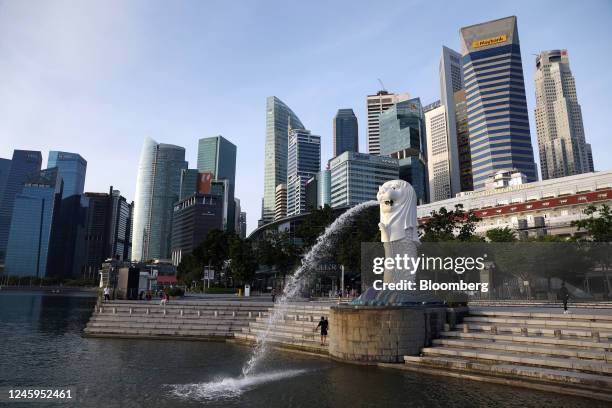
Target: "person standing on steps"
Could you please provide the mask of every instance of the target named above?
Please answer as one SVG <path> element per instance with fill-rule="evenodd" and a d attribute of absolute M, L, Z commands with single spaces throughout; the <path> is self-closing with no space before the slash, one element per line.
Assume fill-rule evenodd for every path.
<path fill-rule="evenodd" d="M 104 295 L 104 301 L 110 301 L 110 289 L 107 285 L 104 289 L 103 293 Z"/>
<path fill-rule="evenodd" d="M 276 289 L 274 288 L 272 288 L 271 294 L 272 298 L 272 302 L 275 303 L 276 295 Z"/>
<path fill-rule="evenodd" d="M 563 302 L 564 312 L 562 313 L 566 314 L 570 313 L 568 309 L 568 302 L 570 295 L 569 291 L 565 285 L 565 282 L 563 282 L 560 289 L 558 294 L 560 298 Z"/>
<path fill-rule="evenodd" d="M 323 347 L 326 343 L 326 340 L 329 323 L 327 319 L 323 316 L 322 315 L 317 327 L 314 329 L 315 333 L 317 329 L 320 328 L 321 344 Z"/>

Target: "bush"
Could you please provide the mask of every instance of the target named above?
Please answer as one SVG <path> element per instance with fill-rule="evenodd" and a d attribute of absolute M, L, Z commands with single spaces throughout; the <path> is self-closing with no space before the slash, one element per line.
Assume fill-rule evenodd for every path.
<path fill-rule="evenodd" d="M 165 289 L 165 293 L 170 296 L 173 297 L 180 297 L 184 296 L 184 289 L 177 287 L 171 287 L 173 288 L 169 288 Z"/>

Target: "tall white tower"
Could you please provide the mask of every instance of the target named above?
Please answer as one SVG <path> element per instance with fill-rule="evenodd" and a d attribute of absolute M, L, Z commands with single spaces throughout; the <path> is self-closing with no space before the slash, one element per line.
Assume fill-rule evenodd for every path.
<path fill-rule="evenodd" d="M 368 116 L 366 132 L 368 148 L 368 154 L 379 155 L 380 153 L 380 134 L 379 119 L 380 113 L 385 111 L 398 102 L 409 100 L 411 96 L 407 93 L 399 94 L 390 93 L 385 90 L 381 90 L 374 95 L 367 95 L 367 112 Z"/>
<path fill-rule="evenodd" d="M 538 139 L 542 180 L 567 176 L 594 171 L 590 144 L 586 144 L 580 104 L 578 104 L 575 81 L 570 69 L 567 50 L 542 51 L 536 58 L 535 83 L 536 104 L 535 113 L 536 126 Z"/>

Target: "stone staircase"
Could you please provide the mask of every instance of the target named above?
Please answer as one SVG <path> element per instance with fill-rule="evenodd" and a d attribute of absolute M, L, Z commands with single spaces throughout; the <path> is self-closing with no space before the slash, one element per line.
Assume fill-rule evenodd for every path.
<path fill-rule="evenodd" d="M 320 303 L 310 302 L 290 303 L 284 307 L 283 319 L 272 324 L 267 335 L 267 341 L 275 346 L 320 354 L 328 354 L 328 345 L 321 346 L 319 331 L 314 332 L 321 316 L 329 317 L 330 302 Z M 269 308 L 261 317 L 257 317 L 239 332 L 235 333 L 235 339 L 242 342 L 253 343 L 257 341 L 258 336 L 265 334 L 268 326 L 268 319 L 274 308 Z M 276 308 L 282 307 L 275 304 Z"/>
<path fill-rule="evenodd" d="M 155 301 L 121 301 L 117 300 L 98 304 L 87 325 L 84 330 L 84 335 L 90 337 L 143 338 L 157 338 L 172 337 L 172 339 L 191 339 L 208 340 L 232 338 L 252 321 L 265 313 L 272 302 L 209 301 L 172 301 L 164 307 Z"/>
<path fill-rule="evenodd" d="M 584 396 L 612 401 L 612 309 L 586 309 L 574 310 L 572 314 L 562 314 L 560 310 L 553 310 L 549 308 L 503 307 L 479 308 L 471 307 L 469 315 L 452 331 L 441 332 L 441 338 L 433 340 L 432 347 L 422 348 L 420 356 L 405 356 L 406 368 L 424 372 L 441 373 L 454 376 Z"/>

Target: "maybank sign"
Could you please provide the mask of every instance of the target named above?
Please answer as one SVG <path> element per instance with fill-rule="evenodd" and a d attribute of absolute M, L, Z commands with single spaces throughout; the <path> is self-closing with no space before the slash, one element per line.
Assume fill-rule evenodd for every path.
<path fill-rule="evenodd" d="M 508 39 L 507 35 L 503 34 L 505 35 L 500 35 L 495 37 L 473 41 L 472 43 L 472 47 L 475 48 L 479 48 L 489 46 L 506 42 Z"/>

